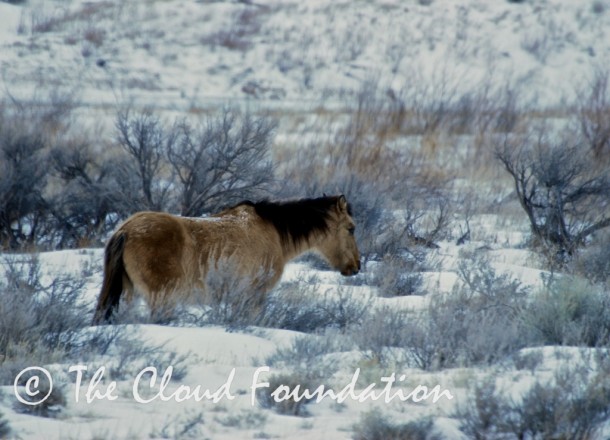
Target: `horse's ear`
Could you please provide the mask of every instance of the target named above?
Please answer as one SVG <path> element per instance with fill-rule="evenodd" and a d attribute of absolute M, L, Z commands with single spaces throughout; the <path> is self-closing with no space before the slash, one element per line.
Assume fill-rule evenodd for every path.
<path fill-rule="evenodd" d="M 340 195 L 338 198 L 337 203 L 338 210 L 341 212 L 347 212 L 348 208 L 347 200 L 346 199 L 344 195 Z"/>

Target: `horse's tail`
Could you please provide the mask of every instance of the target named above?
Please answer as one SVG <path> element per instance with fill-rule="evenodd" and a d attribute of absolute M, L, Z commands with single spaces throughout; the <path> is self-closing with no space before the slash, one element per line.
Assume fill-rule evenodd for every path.
<path fill-rule="evenodd" d="M 94 325 L 103 322 L 109 322 L 115 310 L 117 309 L 123 289 L 123 278 L 125 274 L 125 269 L 123 259 L 123 255 L 126 236 L 124 232 L 118 232 L 111 237 L 105 249 L 104 274 L 102 288 L 98 300 L 93 320 Z"/>

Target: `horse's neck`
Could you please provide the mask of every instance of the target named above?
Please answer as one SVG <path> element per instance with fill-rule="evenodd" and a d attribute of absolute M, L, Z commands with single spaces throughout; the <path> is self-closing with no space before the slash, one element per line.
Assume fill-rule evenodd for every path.
<path fill-rule="evenodd" d="M 314 235 L 310 236 L 308 240 L 302 240 L 298 243 L 294 243 L 284 248 L 285 261 L 287 262 L 305 253 L 312 251 L 316 251 L 319 244 L 322 239 L 323 241 L 323 236 L 319 234 Z"/>

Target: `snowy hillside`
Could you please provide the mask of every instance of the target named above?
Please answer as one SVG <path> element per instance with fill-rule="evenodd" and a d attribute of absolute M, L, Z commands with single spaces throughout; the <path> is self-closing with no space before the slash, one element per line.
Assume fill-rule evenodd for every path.
<path fill-rule="evenodd" d="M 82 101 L 94 105 L 114 103 L 116 99 L 137 99 L 174 108 L 207 107 L 227 98 L 277 101 L 295 108 L 339 100 L 341 93 L 357 90 L 364 80 L 375 79 L 396 93 L 417 83 L 433 87 L 456 83 L 462 93 L 479 86 L 490 77 L 494 84 L 522 84 L 530 97 L 543 106 L 556 106 L 573 96 L 574 88 L 591 76 L 591 66 L 606 66 L 610 58 L 610 15 L 605 1 L 537 0 L 519 2 L 471 0 L 462 3 L 449 0 L 419 1 L 367 1 L 357 2 L 305 1 L 211 2 L 203 1 L 31 1 L 22 6 L 0 5 L 2 79 L 12 93 L 30 95 L 33 84 L 78 91 Z"/>
<path fill-rule="evenodd" d="M 556 438 L 607 439 L 610 435 L 610 239 L 604 227 L 582 237 L 577 234 L 610 215 L 610 3 L 606 0 L 302 0 L 92 0 L 30 0 L 0 3 L 0 333 L 0 438 L 39 439 L 129 439 L 152 438 L 381 440 L 385 439 Z M 178 150 L 205 138 L 218 151 L 212 128 L 229 119 L 226 137 L 262 126 L 256 157 L 238 161 L 230 182 L 260 178 L 260 187 L 233 196 L 285 198 L 344 193 L 352 205 L 363 271 L 346 278 L 310 256 L 290 262 L 257 319 L 235 318 L 235 291 L 207 306 L 181 305 L 167 320 L 151 320 L 145 303 L 122 304 L 116 325 L 90 325 L 102 281 L 105 242 L 120 220 L 136 210 L 164 210 L 191 216 L 207 215 L 223 204 L 211 197 L 206 203 L 187 205 L 188 190 L 228 193 L 224 180 L 187 185 L 221 160 L 204 147 L 196 160 Z M 587 195 L 580 204 L 569 205 L 566 230 L 579 238 L 560 249 L 551 234 L 535 236 L 531 222 L 550 227 L 548 197 L 563 197 L 575 186 Z M 269 393 L 280 388 L 345 391 L 346 399 L 327 397 L 318 402 L 275 401 Z M 144 158 L 126 146 L 139 123 L 163 140 Z M 553 178 L 568 168 L 578 177 L 552 195 Z M 519 200 L 518 173 L 510 175 L 510 165 L 521 166 L 531 197 Z M 250 111 L 253 119 L 234 118 L 228 107 Z M 514 151 L 539 152 L 539 156 L 509 156 Z M 29 404 L 48 392 L 50 397 L 38 406 Z"/>

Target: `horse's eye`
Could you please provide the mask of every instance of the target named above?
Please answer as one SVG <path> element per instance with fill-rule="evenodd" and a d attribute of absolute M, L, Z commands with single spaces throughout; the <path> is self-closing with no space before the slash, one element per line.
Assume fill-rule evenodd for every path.
<path fill-rule="evenodd" d="M 350 235 L 354 235 L 355 231 L 355 227 L 351 226 L 353 227 L 350 227 L 349 226 L 348 231 Z"/>

